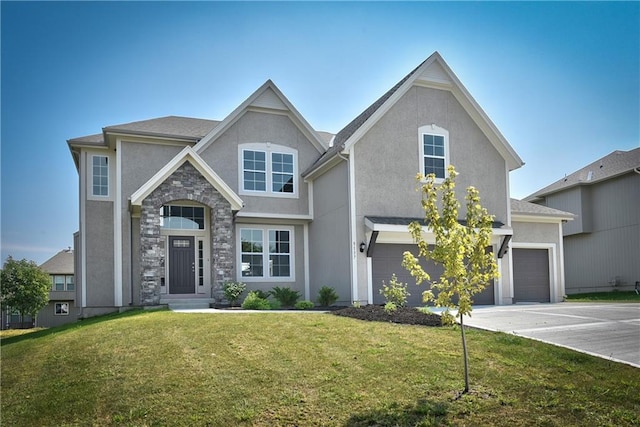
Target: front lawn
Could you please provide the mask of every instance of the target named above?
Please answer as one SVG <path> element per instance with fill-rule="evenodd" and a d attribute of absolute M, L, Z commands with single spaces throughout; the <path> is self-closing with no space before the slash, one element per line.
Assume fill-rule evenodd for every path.
<path fill-rule="evenodd" d="M 608 301 L 617 302 L 640 302 L 640 295 L 633 291 L 613 291 L 609 292 L 586 293 L 567 295 L 566 300 L 568 302 L 595 302 L 600 301 L 604 302 Z"/>
<path fill-rule="evenodd" d="M 460 331 L 453 328 L 416 326 L 364 321 L 320 313 L 179 314 L 167 311 L 137 311 L 2 339 L 1 409 L 2 425 L 29 426 L 69 425 L 86 426 L 130 425 L 135 426 L 321 425 L 334 426 L 455 425 L 556 426 L 579 425 L 638 425 L 640 418 L 640 372 L 637 368 L 510 335 L 469 329 L 467 334 L 470 356 L 471 393 L 459 397 L 463 384 Z"/>

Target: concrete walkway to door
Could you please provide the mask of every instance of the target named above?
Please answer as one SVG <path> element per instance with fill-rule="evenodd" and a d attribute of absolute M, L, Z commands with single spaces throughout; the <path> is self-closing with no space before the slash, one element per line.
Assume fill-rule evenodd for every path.
<path fill-rule="evenodd" d="M 640 368 L 640 303 L 565 303 L 498 306 L 478 306 L 473 308 L 471 317 L 465 316 L 464 321 L 465 325 L 487 330 L 504 332 L 529 338 L 576 350 L 585 353 L 627 364 Z"/>

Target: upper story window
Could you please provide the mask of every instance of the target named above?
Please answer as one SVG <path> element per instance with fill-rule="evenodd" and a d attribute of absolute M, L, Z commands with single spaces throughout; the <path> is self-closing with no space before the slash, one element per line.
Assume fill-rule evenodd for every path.
<path fill-rule="evenodd" d="M 169 229 L 192 230 L 205 230 L 205 210 L 203 206 L 164 205 L 161 209 L 161 228 Z"/>
<path fill-rule="evenodd" d="M 240 193 L 255 195 L 262 195 L 278 197 L 297 197 L 297 153 L 294 149 L 269 143 L 257 143 L 255 144 L 243 144 L 240 148 Z"/>
<path fill-rule="evenodd" d="M 92 158 L 92 194 L 95 196 L 109 196 L 109 175 L 108 156 L 93 155 Z"/>
<path fill-rule="evenodd" d="M 440 182 L 444 180 L 446 176 L 446 169 L 449 162 L 448 131 L 433 124 L 431 125 L 423 126 L 419 128 L 420 151 L 420 157 L 421 161 L 420 170 L 424 175 L 435 174 L 436 178 L 436 182 Z"/>
<path fill-rule="evenodd" d="M 74 276 L 72 275 L 53 275 L 52 278 L 53 285 L 52 290 L 57 291 L 75 291 Z"/>

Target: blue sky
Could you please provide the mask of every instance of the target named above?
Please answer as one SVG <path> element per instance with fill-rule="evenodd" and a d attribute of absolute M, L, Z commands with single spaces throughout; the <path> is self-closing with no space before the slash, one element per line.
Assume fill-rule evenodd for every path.
<path fill-rule="evenodd" d="M 72 245 L 72 235 L 78 228 L 78 176 L 65 140 L 99 132 L 106 126 L 169 115 L 221 120 L 266 80 L 271 78 L 315 129 L 336 132 L 437 49 L 527 165 L 511 174 L 511 195 L 519 199 L 615 150 L 630 150 L 640 145 L 640 2 L 534 2 L 467 2 L 349 3 L 201 2 L 185 3 L 163 2 L 1 2 L 1 255 L 43 262 L 58 251 Z"/>

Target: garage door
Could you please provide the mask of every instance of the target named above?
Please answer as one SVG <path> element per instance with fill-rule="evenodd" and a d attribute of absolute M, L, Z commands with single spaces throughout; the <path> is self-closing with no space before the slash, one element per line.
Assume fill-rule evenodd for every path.
<path fill-rule="evenodd" d="M 388 244 L 376 244 L 374 250 L 372 260 L 373 300 L 374 304 L 385 304 L 384 298 L 380 293 L 383 281 L 388 283 L 394 273 L 398 277 L 398 281 L 408 284 L 408 290 L 411 295 L 408 298 L 408 306 L 423 306 L 422 297 L 422 292 L 428 289 L 428 285 L 424 283 L 419 286 L 415 285 L 415 279 L 402 266 L 403 252 L 409 251 L 415 254 L 417 251 L 416 245 Z M 474 304 L 479 305 L 494 305 L 494 288 L 493 283 L 481 293 L 474 297 Z M 431 261 L 420 260 L 420 263 L 423 268 L 432 278 L 436 278 L 441 275 L 443 270 L 441 266 Z"/>
<path fill-rule="evenodd" d="M 512 254 L 514 285 L 514 294 L 515 302 L 550 302 L 549 256 L 547 249 L 514 249 Z"/>

